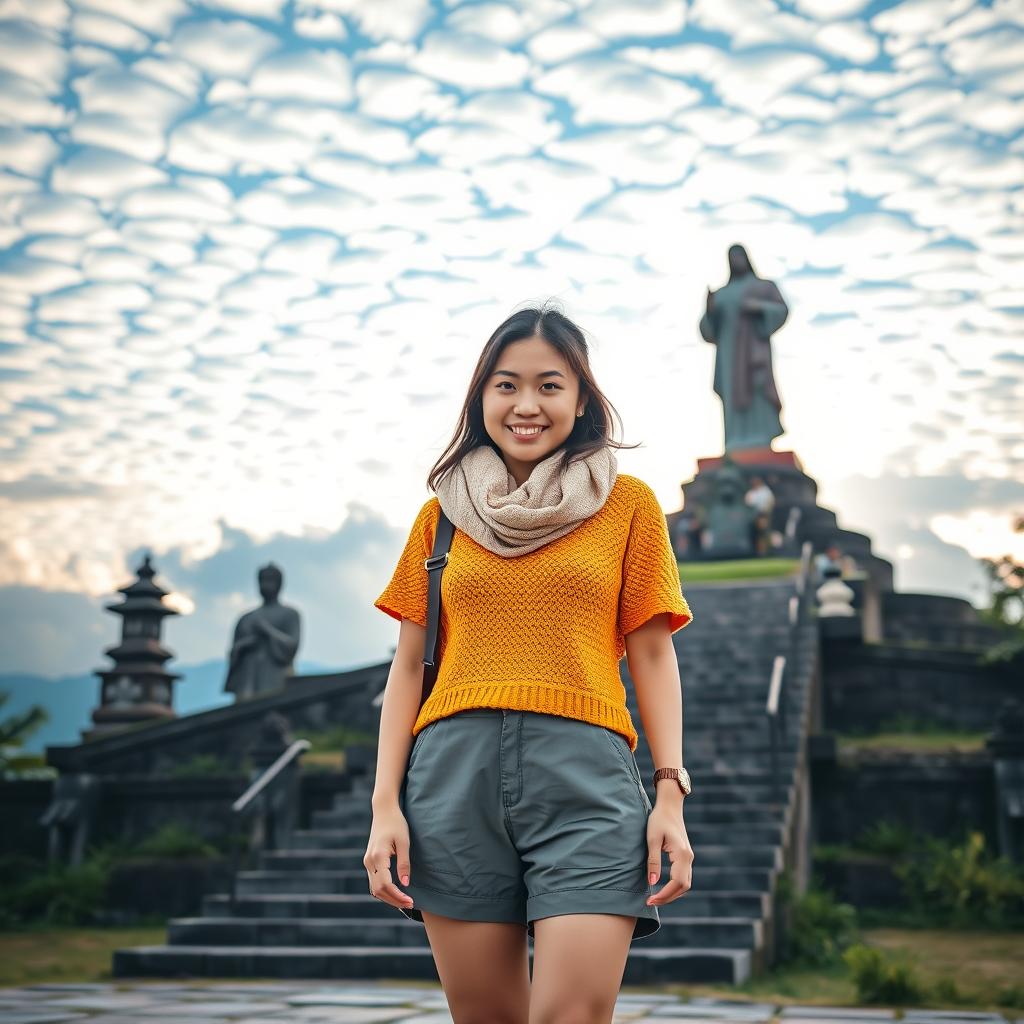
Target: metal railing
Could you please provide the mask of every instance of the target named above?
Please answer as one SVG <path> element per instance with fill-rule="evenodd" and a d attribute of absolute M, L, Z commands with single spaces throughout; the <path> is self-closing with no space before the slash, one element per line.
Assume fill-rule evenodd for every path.
<path fill-rule="evenodd" d="M 781 781 L 780 756 L 780 747 L 786 735 L 785 704 L 780 701 L 787 658 L 783 655 L 775 655 L 766 704 L 766 710 L 769 726 L 771 769 L 773 793 L 776 802 L 782 802 L 783 797 Z"/>
<path fill-rule="evenodd" d="M 263 812 L 262 838 L 265 850 L 276 848 L 277 832 L 276 812 L 272 801 L 267 799 L 280 780 L 291 777 L 282 775 L 311 745 L 309 740 L 301 739 L 295 741 L 253 781 L 243 794 L 232 803 L 231 810 L 235 821 L 243 818 L 255 808 L 257 798 L 261 797 L 259 805 Z M 229 895 L 230 914 L 234 917 L 237 897 L 237 880 L 241 857 L 241 844 L 235 842 L 233 846 Z M 247 857 L 251 850 L 251 842 L 246 847 Z"/>
<path fill-rule="evenodd" d="M 789 512 L 784 530 L 784 537 L 787 542 L 794 540 L 796 535 L 796 530 L 802 515 L 802 509 L 797 506 L 793 506 Z"/>
<path fill-rule="evenodd" d="M 789 641 L 787 654 L 776 654 L 773 663 L 765 708 L 769 729 L 771 777 L 774 800 L 781 803 L 784 797 L 782 784 L 781 749 L 787 735 L 786 705 L 784 688 L 787 678 L 786 669 L 788 664 L 797 665 L 800 621 L 806 610 L 811 563 L 812 545 L 809 540 L 802 544 L 800 566 L 796 583 L 796 592 L 790 597 L 788 605 Z"/>

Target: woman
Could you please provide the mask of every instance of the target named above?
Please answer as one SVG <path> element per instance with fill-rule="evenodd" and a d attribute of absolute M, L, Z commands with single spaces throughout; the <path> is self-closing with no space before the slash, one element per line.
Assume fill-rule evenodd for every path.
<path fill-rule="evenodd" d="M 617 471 L 610 435 L 611 406 L 593 379 L 583 332 L 559 311 L 545 307 L 516 311 L 490 337 L 474 370 L 456 434 L 427 479 L 436 493 L 420 509 L 390 583 L 374 605 L 402 623 L 383 701 L 371 830 L 364 861 L 372 894 L 424 925 L 454 1022 L 610 1020 L 631 942 L 660 928 L 658 909 L 690 889 L 693 854 L 681 817 L 688 779 L 682 769 L 681 687 L 671 634 L 691 621 L 662 511 L 648 484 Z M 426 568 L 441 507 L 456 528 L 442 582 L 438 677 L 420 711 L 427 600 Z M 638 742 L 617 668 L 626 653 L 655 766 L 673 770 L 658 781 L 653 809 L 632 754 Z M 655 894 L 663 850 L 671 860 L 670 880 Z M 535 938 L 531 988 L 526 934 Z"/>

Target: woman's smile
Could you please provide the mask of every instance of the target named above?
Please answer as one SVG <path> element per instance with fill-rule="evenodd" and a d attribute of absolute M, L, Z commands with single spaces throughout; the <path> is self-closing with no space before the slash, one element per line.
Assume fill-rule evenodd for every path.
<path fill-rule="evenodd" d="M 531 428 L 523 428 L 517 429 L 510 426 L 508 428 L 512 434 L 517 440 L 524 441 L 530 441 L 540 436 L 547 427 Z"/>

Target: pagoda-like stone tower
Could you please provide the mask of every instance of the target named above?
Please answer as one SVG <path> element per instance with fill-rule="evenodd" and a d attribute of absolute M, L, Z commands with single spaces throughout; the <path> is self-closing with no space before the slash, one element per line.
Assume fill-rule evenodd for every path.
<path fill-rule="evenodd" d="M 166 616 L 180 614 L 162 602 L 167 593 L 153 582 L 156 571 L 151 564 L 151 556 L 147 553 L 134 582 L 118 591 L 124 595 L 123 603 L 106 605 L 106 609 L 123 617 L 121 642 L 103 652 L 114 661 L 114 668 L 95 672 L 101 679 L 100 704 L 92 713 L 94 728 L 82 733 L 84 741 L 147 720 L 162 720 L 176 717 L 173 707 L 173 683 L 182 676 L 167 671 L 163 665 L 175 655 L 161 645 L 162 620 Z"/>

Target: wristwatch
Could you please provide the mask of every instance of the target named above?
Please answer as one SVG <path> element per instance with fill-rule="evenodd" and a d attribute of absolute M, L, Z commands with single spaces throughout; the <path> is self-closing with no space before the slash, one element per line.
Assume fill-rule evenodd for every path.
<path fill-rule="evenodd" d="M 691 789 L 691 783 L 689 775 L 685 768 L 660 768 L 654 772 L 653 781 L 656 788 L 656 783 L 661 779 L 670 778 L 674 778 L 677 782 L 684 796 L 690 795 Z"/>

